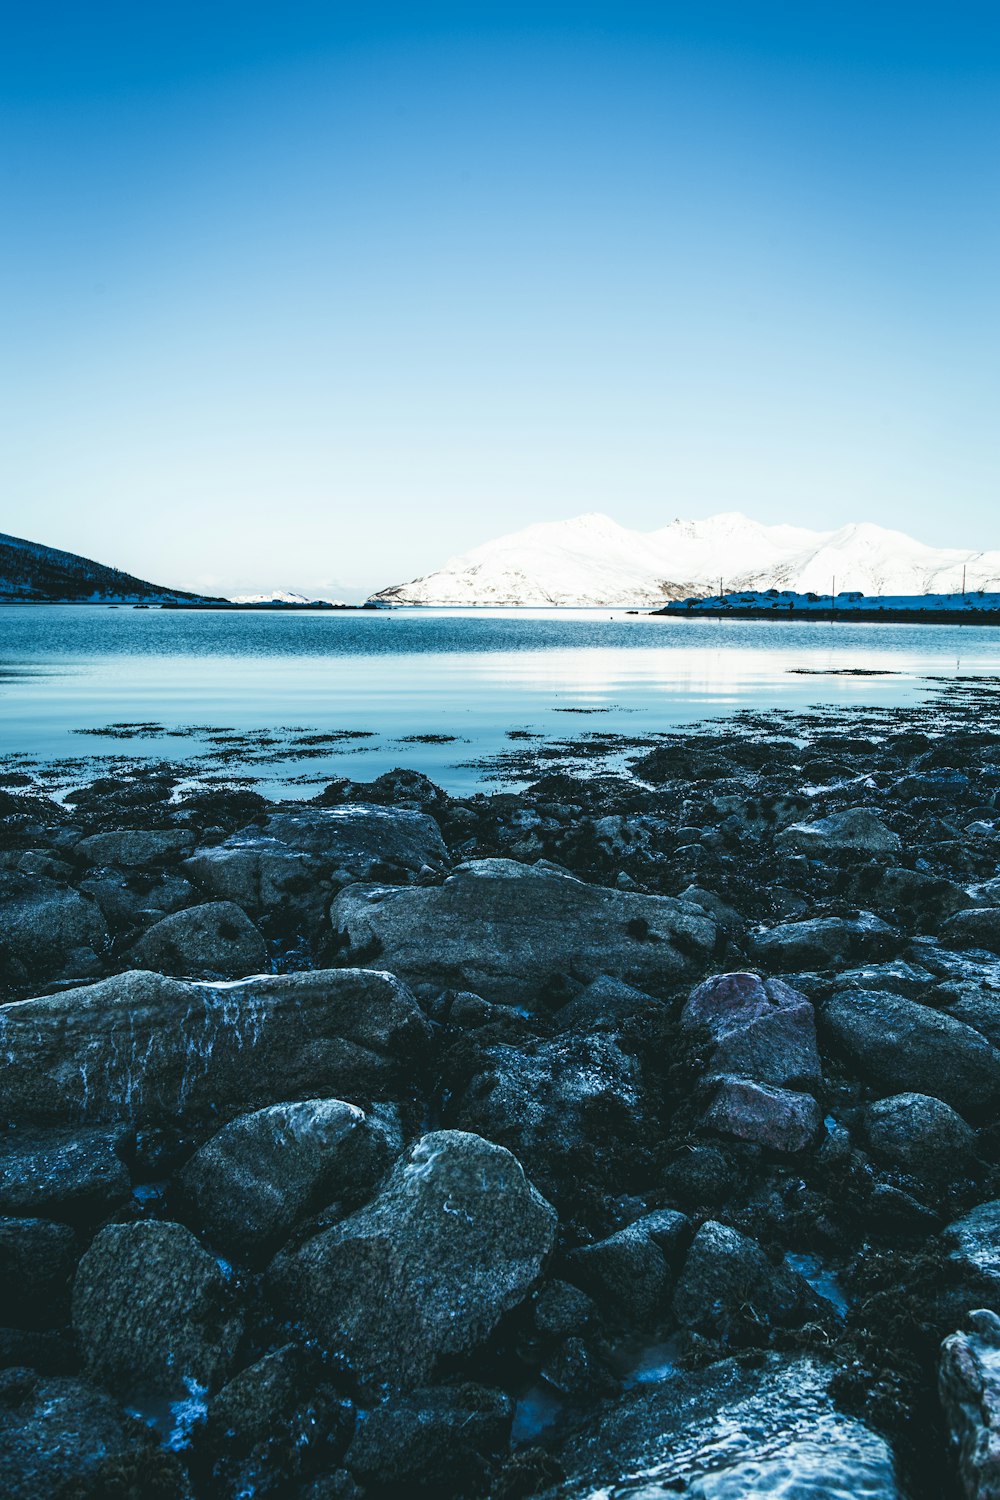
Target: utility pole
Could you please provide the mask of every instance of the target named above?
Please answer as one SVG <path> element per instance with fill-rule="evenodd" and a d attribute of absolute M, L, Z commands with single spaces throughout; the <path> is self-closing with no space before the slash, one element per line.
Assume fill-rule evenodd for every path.
<path fill-rule="evenodd" d="M 966 565 L 963 563 L 962 591 L 963 598 L 966 593 Z"/>
<path fill-rule="evenodd" d="M 836 576 L 833 574 L 831 588 L 831 620 L 833 619 L 835 611 L 836 587 Z"/>

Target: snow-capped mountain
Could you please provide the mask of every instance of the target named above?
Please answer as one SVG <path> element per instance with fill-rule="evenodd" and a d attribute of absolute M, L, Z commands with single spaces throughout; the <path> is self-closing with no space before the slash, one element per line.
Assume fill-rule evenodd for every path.
<path fill-rule="evenodd" d="M 260 593 L 240 594 L 231 596 L 231 602 L 239 604 L 252 604 L 279 603 L 291 605 L 304 605 L 311 602 L 307 596 L 300 593 L 283 590 L 276 590 L 269 593 Z"/>
<path fill-rule="evenodd" d="M 592 513 L 562 522 L 540 523 L 487 543 L 449 561 L 439 572 L 381 590 L 372 599 L 385 603 L 446 606 L 603 606 L 647 605 L 720 591 L 776 588 L 829 593 L 832 588 L 875 594 L 909 595 L 960 591 L 964 577 L 967 589 L 1000 589 L 1000 550 L 988 552 L 932 548 L 904 534 L 867 523 L 854 523 L 826 533 L 788 525 L 764 526 L 735 511 L 696 521 L 676 520 L 648 534 L 624 528 L 603 514 Z"/>

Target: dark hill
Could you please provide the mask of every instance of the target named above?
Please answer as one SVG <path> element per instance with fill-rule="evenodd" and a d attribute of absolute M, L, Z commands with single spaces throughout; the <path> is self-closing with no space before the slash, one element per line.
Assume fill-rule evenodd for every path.
<path fill-rule="evenodd" d="M 196 602 L 203 596 L 163 587 L 83 557 L 0 533 L 0 602 L 77 603 Z"/>

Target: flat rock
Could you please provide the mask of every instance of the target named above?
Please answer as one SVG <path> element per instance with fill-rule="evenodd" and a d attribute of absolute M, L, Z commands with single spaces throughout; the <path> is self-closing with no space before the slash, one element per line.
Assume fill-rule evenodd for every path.
<path fill-rule="evenodd" d="M 678 1374 L 647 1389 L 634 1391 L 574 1430 L 555 1454 L 567 1478 L 558 1488 L 544 1491 L 546 1500 L 591 1500 L 600 1494 L 647 1500 L 682 1493 L 694 1500 L 743 1500 L 750 1496 L 801 1496 L 803 1500 L 901 1500 L 891 1451 L 884 1439 L 853 1417 L 838 1411 L 828 1391 L 836 1368 L 812 1359 L 769 1354 L 755 1367 L 747 1369 L 734 1360 L 721 1361 L 695 1373 Z"/>
<path fill-rule="evenodd" d="M 316 1099 L 275 1105 L 230 1121 L 195 1153 L 180 1173 L 180 1187 L 186 1213 L 224 1253 L 243 1259 L 255 1259 L 278 1250 L 297 1222 L 309 1212 L 338 1200 L 353 1207 L 370 1195 L 389 1163 L 390 1152 L 385 1133 L 360 1107 L 335 1099 Z"/>
<path fill-rule="evenodd" d="M 835 968 L 862 961 L 878 961 L 890 956 L 898 941 L 897 931 L 872 913 L 862 912 L 853 917 L 819 917 L 784 923 L 755 934 L 750 942 L 754 957 L 768 966 L 786 971 Z"/>
<path fill-rule="evenodd" d="M 0 1045 L 10 1061 L 0 1075 L 0 1117 L 42 1121 L 150 1121 L 184 1114 L 225 1116 L 300 1097 L 377 1095 L 403 1075 L 411 1076 L 428 1038 L 428 1025 L 407 988 L 390 974 L 346 969 L 263 977 L 224 985 L 183 981 L 137 970 L 98 983 L 0 1007 Z"/>
<path fill-rule="evenodd" d="M 739 972 L 712 976 L 693 990 L 680 1017 L 684 1029 L 706 1028 L 714 1044 L 710 1061 L 714 1072 L 745 1075 L 765 1083 L 780 1085 L 804 1081 L 818 1082 L 821 1076 L 813 1005 L 804 995 L 778 979 L 766 979 L 756 974 Z"/>
<path fill-rule="evenodd" d="M 530 1184 L 512 1153 L 466 1132 L 442 1131 L 426 1135 L 403 1154 L 377 1198 L 364 1209 L 310 1239 L 294 1252 L 280 1256 L 271 1271 L 274 1289 L 293 1316 L 325 1347 L 346 1351 L 363 1379 L 412 1387 L 426 1380 L 442 1356 L 466 1352 L 487 1338 L 503 1314 L 522 1302 L 532 1288 L 555 1241 L 556 1213 Z"/>
<path fill-rule="evenodd" d="M 80 1379 L 39 1376 L 29 1369 L 12 1369 L 0 1371 L 0 1489 L 6 1500 L 38 1500 L 42 1497 L 72 1496 L 74 1500 L 99 1500 L 124 1493 L 119 1485 L 126 1474 L 134 1487 L 131 1492 L 164 1500 L 181 1500 L 191 1494 L 173 1455 L 163 1454 L 145 1431 L 126 1417 L 111 1396 Z"/>
<path fill-rule="evenodd" d="M 816 1100 L 808 1094 L 759 1083 L 751 1079 L 736 1077 L 722 1077 L 702 1120 L 705 1126 L 719 1133 L 785 1153 L 795 1153 L 803 1150 L 814 1142 L 820 1130 L 822 1115 Z"/>
<path fill-rule="evenodd" d="M 978 1118 L 1000 1098 L 1000 1053 L 979 1033 L 953 1017 L 896 994 L 882 991 L 853 990 L 835 994 L 820 1012 L 823 1033 L 843 1051 L 859 1072 L 888 1091 L 923 1093 L 941 1099 L 967 1117 Z"/>
<path fill-rule="evenodd" d="M 125 1135 L 121 1129 L 92 1127 L 40 1129 L 21 1127 L 6 1132 L 0 1139 L 0 1212 L 92 1222 L 106 1217 L 130 1197 L 130 1175 L 119 1153 Z"/>
<path fill-rule="evenodd" d="M 92 864 L 125 867 L 143 867 L 190 850 L 194 842 L 194 836 L 189 829 L 152 830 L 148 829 L 119 829 L 91 835 L 80 840 L 75 846 L 74 851 Z"/>
<path fill-rule="evenodd" d="M 240 907 L 229 901 L 215 901 L 187 908 L 167 916 L 147 929 L 131 950 L 130 960 L 136 967 L 171 975 L 199 977 L 240 978 L 267 972 L 270 966 L 267 944 L 259 930 Z"/>
<path fill-rule="evenodd" d="M 265 822 L 264 833 L 284 846 L 316 857 L 332 874 L 336 883 L 368 879 L 381 873 L 378 867 L 389 865 L 414 875 L 426 867 L 444 869 L 450 860 L 436 820 L 425 813 L 403 808 L 360 803 L 349 804 L 301 808 L 273 813 Z"/>
<path fill-rule="evenodd" d="M 795 823 L 775 835 L 775 847 L 784 853 L 801 853 L 816 858 L 828 853 L 849 852 L 876 855 L 886 855 L 898 852 L 903 845 L 899 835 L 888 828 L 875 810 L 868 808 L 852 808 L 809 822 Z"/>
<path fill-rule="evenodd" d="M 994 1500 L 1000 1493 L 1000 1318 L 992 1311 L 980 1308 L 969 1315 L 969 1331 L 956 1333 L 943 1340 L 939 1363 L 939 1390 L 948 1423 L 964 1497 L 968 1500 Z"/>
<path fill-rule="evenodd" d="M 220 1383 L 232 1362 L 243 1327 L 243 1315 L 235 1303 L 232 1285 L 215 1258 L 202 1248 L 189 1230 L 176 1223 L 150 1220 L 107 1226 L 95 1239 L 79 1263 L 73 1289 L 72 1317 L 86 1371 L 123 1398 L 140 1392 L 178 1398 L 194 1386 L 208 1389 Z"/>
<path fill-rule="evenodd" d="M 340 893 L 330 910 L 333 928 L 350 953 L 378 954 L 380 963 L 412 982 L 443 988 L 471 989 L 489 999 L 513 1003 L 534 1000 L 555 981 L 570 979 L 586 985 L 603 973 L 656 995 L 704 961 L 714 948 L 717 928 L 703 910 L 668 897 L 642 895 L 590 885 L 563 873 L 500 859 L 485 859 L 459 866 L 441 886 L 416 889 L 358 884 Z"/>

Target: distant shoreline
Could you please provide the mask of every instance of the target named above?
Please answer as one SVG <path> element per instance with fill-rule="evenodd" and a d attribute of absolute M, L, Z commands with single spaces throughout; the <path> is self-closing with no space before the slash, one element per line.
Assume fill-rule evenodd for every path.
<path fill-rule="evenodd" d="M 796 608 L 777 604 L 768 606 L 700 605 L 689 607 L 685 604 L 665 606 L 648 612 L 651 616 L 691 619 L 711 618 L 737 620 L 744 619 L 789 622 L 816 621 L 820 623 L 889 623 L 1000 626 L 1000 609 L 986 610 L 949 608 L 934 609 L 883 607 L 877 608 L 855 607 L 850 605 L 801 607 Z"/>

